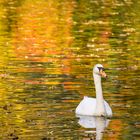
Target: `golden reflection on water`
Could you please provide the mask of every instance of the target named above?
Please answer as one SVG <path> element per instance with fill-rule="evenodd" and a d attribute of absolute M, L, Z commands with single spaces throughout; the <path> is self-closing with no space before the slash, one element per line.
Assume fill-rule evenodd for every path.
<path fill-rule="evenodd" d="M 139 42 L 139 17 L 137 17 L 139 10 L 138 4 L 134 2 L 127 2 L 109 1 L 103 2 L 91 0 L 85 3 L 84 1 L 64 1 L 44 0 L 40 1 L 30 0 L 21 1 L 9 0 L 1 0 L 0 15 L 0 54 L 1 52 L 0 61 L 0 111 L 1 115 L 0 120 L 0 139 L 32 139 L 36 140 L 48 138 L 61 140 L 68 139 L 90 139 L 92 135 L 87 135 L 84 131 L 92 130 L 78 126 L 78 120 L 74 113 L 75 108 L 84 95 L 91 96 L 95 96 L 92 75 L 92 68 L 95 63 L 103 63 L 107 70 L 109 77 L 108 81 L 103 81 L 105 99 L 109 102 L 113 110 L 114 115 L 104 133 L 103 139 L 108 140 L 129 139 L 133 138 L 138 139 L 139 135 L 138 129 L 139 125 L 138 119 L 139 117 L 138 111 L 139 99 L 137 98 L 139 89 L 139 60 L 139 52 L 140 47 Z"/>

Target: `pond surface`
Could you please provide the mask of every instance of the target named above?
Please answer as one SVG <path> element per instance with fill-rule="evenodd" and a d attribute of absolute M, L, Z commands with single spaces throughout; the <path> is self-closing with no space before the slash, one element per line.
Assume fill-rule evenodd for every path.
<path fill-rule="evenodd" d="M 140 97 L 139 93 L 140 89 L 140 14 L 140 1 L 136 0 L 87 0 L 0 0 L 0 90 L 0 139 L 5 140 L 13 140 L 17 139 L 24 140 L 92 140 L 94 139 L 99 140 L 140 140 Z M 84 96 L 88 96 L 95 97 L 94 85 L 92 75 L 92 68 L 97 63 L 103 64 L 109 77 L 107 81 L 103 79 L 103 87 L 104 97 L 111 107 L 113 111 L 113 116 L 110 120 L 101 118 L 83 118 L 79 119 L 75 114 L 75 109 Z M 96 129 L 91 126 L 96 124 Z"/>

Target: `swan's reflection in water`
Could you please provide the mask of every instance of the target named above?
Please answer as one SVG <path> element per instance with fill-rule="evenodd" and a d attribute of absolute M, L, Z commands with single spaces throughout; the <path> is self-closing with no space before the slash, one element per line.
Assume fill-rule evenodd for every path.
<path fill-rule="evenodd" d="M 108 125 L 110 120 L 106 118 L 102 117 L 85 116 L 78 115 L 76 116 L 79 118 L 78 122 L 82 127 L 87 128 L 96 128 L 94 129 L 89 131 L 85 131 L 85 132 L 88 136 L 85 138 L 82 139 L 85 140 L 102 140 L 103 134 L 103 133 L 105 129 Z"/>

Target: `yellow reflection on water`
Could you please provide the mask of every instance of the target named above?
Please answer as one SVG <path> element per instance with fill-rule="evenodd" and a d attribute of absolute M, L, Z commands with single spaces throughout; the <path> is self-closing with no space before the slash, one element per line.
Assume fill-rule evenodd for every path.
<path fill-rule="evenodd" d="M 65 137 L 70 138 L 76 136 L 84 139 L 80 133 L 84 130 L 78 126 L 74 111 L 75 107 L 84 95 L 95 96 L 92 75 L 92 68 L 95 63 L 104 63 L 104 66 L 111 69 L 107 70 L 110 78 L 108 82 L 104 82 L 105 99 L 107 99 L 111 105 L 114 113 L 114 116 L 118 118 L 113 118 L 110 123 L 105 134 L 105 140 L 111 139 L 118 140 L 123 133 L 123 128 L 127 129 L 126 134 L 128 135 L 129 131 L 136 128 L 129 125 L 129 118 L 124 118 L 120 119 L 120 117 L 127 115 L 130 117 L 132 110 L 136 112 L 138 103 L 137 94 L 139 90 L 139 47 L 139 19 L 137 16 L 139 12 L 137 5 L 133 2 L 103 1 L 94 1 L 56 0 L 27 0 L 21 1 L 9 0 L 0 0 L 0 15 L 0 72 L 0 110 L 1 114 L 0 121 L 0 132 L 8 132 L 5 134 L 1 133 L 0 138 L 6 137 L 10 138 L 19 136 L 24 139 L 24 137 L 31 137 L 34 139 L 37 137 L 42 138 L 42 135 L 55 138 L 55 136 L 61 139 Z M 132 123 L 135 124 L 135 120 L 131 120 Z M 135 113 L 135 117 L 139 116 Z M 135 11 L 135 6 L 137 7 Z"/>

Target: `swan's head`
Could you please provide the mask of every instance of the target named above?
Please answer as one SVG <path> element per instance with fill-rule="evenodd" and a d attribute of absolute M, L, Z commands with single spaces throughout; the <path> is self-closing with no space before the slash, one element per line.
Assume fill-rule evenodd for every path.
<path fill-rule="evenodd" d="M 93 69 L 93 73 L 96 74 L 100 75 L 102 77 L 107 78 L 107 76 L 104 70 L 104 67 L 100 64 L 96 64 Z"/>

